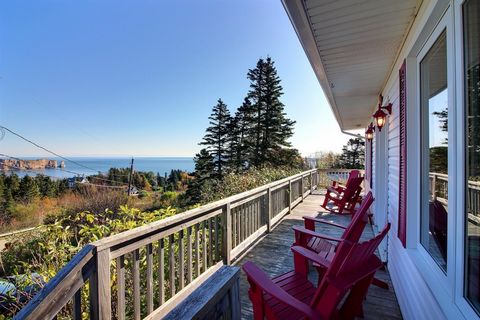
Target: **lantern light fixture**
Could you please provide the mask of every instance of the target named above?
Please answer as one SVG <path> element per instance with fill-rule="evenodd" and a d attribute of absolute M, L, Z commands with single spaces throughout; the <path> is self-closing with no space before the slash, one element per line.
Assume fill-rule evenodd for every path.
<path fill-rule="evenodd" d="M 368 140 L 372 140 L 373 138 L 374 128 L 371 122 L 367 129 L 365 133 L 366 135 L 366 139 Z"/>
<path fill-rule="evenodd" d="M 381 94 L 379 97 L 379 102 L 377 111 L 373 114 L 375 125 L 379 130 L 379 133 L 381 130 L 386 122 L 387 112 L 386 114 L 387 111 L 389 116 L 390 115 L 392 111 L 392 105 L 390 102 L 388 105 L 382 106 L 383 102 L 383 97 Z"/>

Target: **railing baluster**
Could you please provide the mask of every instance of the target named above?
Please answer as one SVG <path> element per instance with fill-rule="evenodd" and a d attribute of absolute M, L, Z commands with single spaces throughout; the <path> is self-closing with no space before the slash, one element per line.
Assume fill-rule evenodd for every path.
<path fill-rule="evenodd" d="M 231 255 L 230 257 L 232 246 L 231 238 L 232 239 L 230 224 L 231 226 L 231 207 L 230 203 L 227 203 L 222 209 L 222 224 L 223 228 L 222 233 L 223 239 L 222 244 L 223 242 L 223 250 L 224 264 L 229 265 L 231 261 Z"/>
<path fill-rule="evenodd" d="M 170 297 L 174 296 L 176 291 L 175 284 L 175 264 L 174 243 L 174 234 L 170 234 L 172 235 L 169 235 L 169 272 L 170 292 Z"/>
<path fill-rule="evenodd" d="M 187 279 L 188 283 L 191 283 L 193 279 L 192 270 L 192 262 L 193 264 L 192 255 L 192 227 L 188 227 L 187 230 Z"/>
<path fill-rule="evenodd" d="M 194 276 L 198 277 L 200 274 L 200 224 L 197 223 L 195 226 L 195 265 L 196 275 Z"/>
<path fill-rule="evenodd" d="M 271 203 L 272 193 L 271 188 L 269 187 L 265 196 L 265 202 L 266 208 L 265 212 L 266 216 L 265 218 L 267 227 L 267 231 L 268 233 L 271 232 L 271 227 L 272 209 Z"/>
<path fill-rule="evenodd" d="M 133 251 L 133 294 L 134 314 L 134 318 L 135 320 L 139 320 L 141 318 L 140 301 L 140 254 L 139 249 L 137 249 Z"/>
<path fill-rule="evenodd" d="M 184 231 L 180 229 L 179 236 L 179 241 L 178 245 L 179 251 L 179 290 L 183 289 L 184 285 L 184 236 Z"/>
<path fill-rule="evenodd" d="M 237 225 L 236 221 L 237 211 L 239 210 L 233 209 L 232 212 L 232 248 L 236 246 L 237 244 Z"/>
<path fill-rule="evenodd" d="M 208 221 L 208 262 L 209 264 L 207 265 L 211 266 L 214 264 L 213 261 L 213 242 L 214 238 L 212 232 L 213 229 L 212 218 L 209 218 Z"/>
<path fill-rule="evenodd" d="M 220 260 L 219 247 L 219 225 L 218 220 L 220 216 L 215 216 L 214 219 L 215 223 L 214 224 L 215 230 L 214 228 L 215 240 L 215 261 L 213 262 L 216 262 Z M 230 228 L 231 228 L 231 226 L 227 226 Z"/>
<path fill-rule="evenodd" d="M 289 214 L 292 213 L 292 180 L 288 180 L 288 212 Z"/>
<path fill-rule="evenodd" d="M 159 262 L 158 267 L 158 275 L 159 297 L 159 305 L 163 305 L 165 301 L 165 290 L 164 283 L 165 273 L 164 275 L 165 270 L 165 266 L 164 262 L 165 260 L 164 243 L 164 239 L 162 238 L 159 240 L 158 257 Z"/>
<path fill-rule="evenodd" d="M 81 296 L 82 288 L 80 288 L 75 294 L 72 300 L 73 318 L 73 320 L 81 320 L 82 318 L 82 313 Z"/>
<path fill-rule="evenodd" d="M 116 264 L 117 286 L 117 316 L 118 320 L 125 320 L 125 264 L 124 259 L 126 258 L 122 255 L 116 259 Z"/>
<path fill-rule="evenodd" d="M 147 294 L 146 292 L 147 304 L 147 310 L 148 314 L 152 313 L 154 308 L 153 303 L 153 246 L 151 243 L 147 245 L 146 250 L 147 273 L 146 276 L 146 286 Z"/>
<path fill-rule="evenodd" d="M 207 258 L 208 253 L 207 248 L 207 237 L 206 233 L 207 227 L 207 221 L 204 221 L 202 225 L 203 225 L 202 236 L 203 256 L 202 254 L 203 264 L 203 270 L 204 272 L 208 269 Z"/>

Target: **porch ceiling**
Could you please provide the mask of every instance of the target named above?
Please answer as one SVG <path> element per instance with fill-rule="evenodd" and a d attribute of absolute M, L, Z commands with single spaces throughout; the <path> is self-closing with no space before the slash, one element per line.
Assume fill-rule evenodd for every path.
<path fill-rule="evenodd" d="M 366 126 L 377 103 L 377 98 L 383 87 L 405 36 L 423 0 L 282 0 L 287 12 L 334 113 L 341 128 L 347 130 L 362 128 Z"/>

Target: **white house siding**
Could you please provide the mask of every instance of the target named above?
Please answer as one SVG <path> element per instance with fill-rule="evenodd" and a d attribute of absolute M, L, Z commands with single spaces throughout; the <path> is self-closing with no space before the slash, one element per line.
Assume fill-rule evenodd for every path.
<path fill-rule="evenodd" d="M 393 106 L 392 113 L 389 117 L 388 128 L 387 158 L 383 160 L 388 163 L 387 171 L 388 175 L 387 207 L 388 213 L 388 221 L 392 224 L 388 239 L 388 266 L 404 319 L 446 319 L 439 304 L 418 269 L 407 249 L 403 247 L 397 236 L 398 224 L 399 147 L 399 86 L 398 71 L 406 56 L 415 42 L 426 20 L 436 1 L 425 1 L 416 18 L 398 58 L 387 81 L 382 93 L 386 103 L 391 102 Z M 375 177 L 375 165 L 373 165 L 373 177 Z M 374 193 L 377 188 L 374 184 Z"/>

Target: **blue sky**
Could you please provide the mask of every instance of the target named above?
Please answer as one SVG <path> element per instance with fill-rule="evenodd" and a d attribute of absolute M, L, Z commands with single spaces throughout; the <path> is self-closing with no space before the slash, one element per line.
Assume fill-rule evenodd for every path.
<path fill-rule="evenodd" d="M 118 0 L 72 1 L 12 1 L 0 0 L 0 123 L 59 153 L 70 156 L 80 155 L 141 156 L 191 156 L 200 149 L 198 145 L 208 124 L 207 118 L 218 98 L 222 98 L 232 111 L 241 104 L 248 89 L 247 70 L 255 66 L 258 58 L 269 55 L 275 60 L 285 93 L 283 98 L 288 116 L 297 122 L 292 144 L 304 154 L 324 150 L 339 151 L 348 138 L 340 132 L 316 78 L 287 16 L 279 0 L 219 1 L 122 1 Z M 8 134 L 0 143 L 0 151 L 15 156 L 42 156 L 46 153 Z"/>

